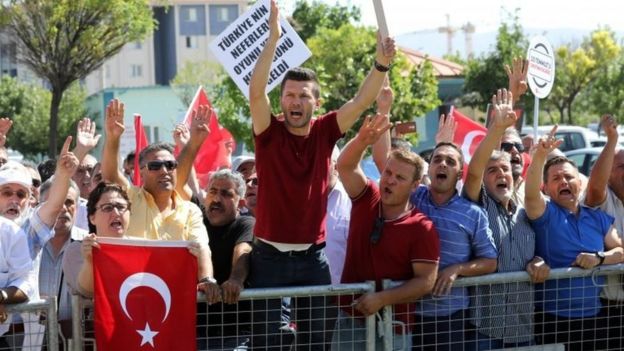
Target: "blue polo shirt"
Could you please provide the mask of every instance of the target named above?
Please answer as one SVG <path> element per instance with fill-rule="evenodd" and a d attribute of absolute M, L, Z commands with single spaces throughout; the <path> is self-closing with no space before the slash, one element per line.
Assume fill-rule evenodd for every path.
<path fill-rule="evenodd" d="M 428 187 L 420 186 L 411 196 L 410 200 L 417 208 L 431 219 L 438 231 L 440 242 L 440 254 L 439 271 L 453 264 L 467 262 L 476 258 L 497 258 L 497 251 L 494 243 L 487 216 L 483 209 L 475 204 L 455 194 L 449 201 L 441 205 L 436 205 L 432 200 Z M 469 296 L 466 288 L 452 288 L 448 296 L 434 296 L 429 295 L 421 299 L 417 306 L 416 312 L 425 316 L 448 316 L 460 310 L 468 308 L 469 304 Z"/>
<path fill-rule="evenodd" d="M 580 252 L 595 252 L 604 250 L 604 238 L 614 221 L 613 217 L 598 209 L 580 206 L 578 216 L 548 199 L 544 213 L 540 218 L 530 221 L 536 235 L 536 255 L 541 256 L 551 268 L 571 267 Z M 598 314 L 601 307 L 599 296 L 605 277 L 595 277 L 596 284 L 592 281 L 592 277 L 549 280 L 542 284 L 538 284 L 536 291 L 536 304 L 546 312 L 565 317 L 590 317 Z"/>

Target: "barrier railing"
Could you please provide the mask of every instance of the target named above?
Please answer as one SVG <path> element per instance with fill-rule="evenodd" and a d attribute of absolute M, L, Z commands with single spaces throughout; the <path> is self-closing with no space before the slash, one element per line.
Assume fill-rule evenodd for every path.
<path fill-rule="evenodd" d="M 15 322 L 15 316 L 20 316 L 20 322 L 11 324 L 8 328 L 9 329 L 0 339 L 0 349 L 5 350 L 20 350 L 27 351 L 41 350 L 44 342 L 44 334 L 46 338 L 47 351 L 59 351 L 59 327 L 57 317 L 57 306 L 55 296 L 44 300 L 32 301 L 25 303 L 4 305 L 5 310 Z"/>
<path fill-rule="evenodd" d="M 384 328 L 387 336 L 399 326 L 411 332 L 410 348 L 397 346 L 394 338 L 385 337 L 384 350 L 408 349 L 417 350 L 487 350 L 491 349 L 588 350 L 624 350 L 624 341 L 622 333 L 624 301 L 608 300 L 600 293 L 607 284 L 604 276 L 618 277 L 618 290 L 622 287 L 619 277 L 624 271 L 624 264 L 597 267 L 591 270 L 575 268 L 552 269 L 546 283 L 533 285 L 527 272 L 498 273 L 474 277 L 461 278 L 455 281 L 450 294 L 442 296 L 428 296 L 414 303 L 408 312 L 397 312 L 392 305 L 384 308 Z M 384 289 L 395 287 L 402 282 L 384 281 Z"/>
<path fill-rule="evenodd" d="M 369 283 L 257 289 L 242 290 L 238 304 L 219 309 L 222 304 L 207 306 L 202 295 L 198 295 L 198 311 L 197 338 L 198 350 L 245 350 L 252 345 L 254 349 L 288 349 L 301 348 L 313 350 L 375 350 L 376 335 L 375 328 L 375 315 L 364 318 L 351 318 L 343 311 L 352 311 L 351 302 L 359 295 L 375 290 L 374 282 Z M 75 295 L 72 297 L 73 329 L 72 350 L 95 349 L 93 334 L 92 300 Z M 343 323 L 335 334 L 336 321 L 341 318 L 350 318 L 359 323 Z M 216 318 L 217 323 L 209 323 Z"/>

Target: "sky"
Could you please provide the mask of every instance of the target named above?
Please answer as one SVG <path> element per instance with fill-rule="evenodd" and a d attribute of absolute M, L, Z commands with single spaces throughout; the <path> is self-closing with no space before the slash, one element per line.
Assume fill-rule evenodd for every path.
<path fill-rule="evenodd" d="M 431 31 L 446 25 L 446 14 L 450 14 L 450 22 L 452 27 L 460 27 L 470 21 L 476 28 L 477 33 L 495 31 L 508 12 L 519 7 L 521 24 L 525 28 L 556 29 L 571 28 L 592 30 L 602 26 L 607 25 L 617 31 L 624 30 L 624 22 L 622 18 L 624 3 L 617 0 L 569 0 L 565 1 L 545 0 L 509 0 L 505 1 L 497 0 L 429 0 L 425 1 L 409 0 L 384 0 L 383 2 L 390 33 L 395 36 L 417 31 Z M 362 12 L 362 23 L 369 25 L 376 25 L 376 19 L 372 0 L 321 0 L 329 4 L 353 5 L 359 7 Z M 291 13 L 296 0 L 277 0 L 280 7 L 287 13 Z M 502 11 L 502 6 L 508 11 Z"/>

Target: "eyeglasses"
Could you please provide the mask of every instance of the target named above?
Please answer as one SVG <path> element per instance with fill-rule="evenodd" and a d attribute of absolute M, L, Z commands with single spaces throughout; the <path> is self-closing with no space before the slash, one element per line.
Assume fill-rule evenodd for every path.
<path fill-rule="evenodd" d="M 370 235 L 370 240 L 372 244 L 377 244 L 379 241 L 382 234 L 383 230 L 384 219 L 380 216 L 379 216 L 375 218 L 374 226 L 372 231 Z"/>
<path fill-rule="evenodd" d="M 38 188 L 40 187 L 41 183 L 42 183 L 40 179 L 38 179 L 32 178 L 32 183 L 33 187 Z"/>
<path fill-rule="evenodd" d="M 0 192 L 1 196 L 5 198 L 10 198 L 14 195 L 15 195 L 19 198 L 18 199 L 22 200 L 28 197 L 29 197 L 29 193 L 26 191 L 21 190 L 15 191 L 9 189 L 5 189 L 1 191 Z"/>
<path fill-rule="evenodd" d="M 522 143 L 516 143 L 505 142 L 501 143 L 501 149 L 506 152 L 511 152 L 511 150 L 515 147 L 519 153 L 524 151 L 524 147 Z"/>
<path fill-rule="evenodd" d="M 0 158 L 0 166 L 1 166 L 7 163 L 8 161 L 8 160 L 4 158 Z"/>
<path fill-rule="evenodd" d="M 164 166 L 169 171 L 176 169 L 178 165 L 177 161 L 173 160 L 167 160 L 165 161 L 158 160 L 154 161 L 148 161 L 146 165 L 149 171 L 156 171 L 160 170 Z"/>
<path fill-rule="evenodd" d="M 112 213 L 115 208 L 120 214 L 125 212 L 129 209 L 129 205 L 124 203 L 106 203 L 99 206 L 96 206 L 96 209 L 100 210 L 105 213 Z"/>
<path fill-rule="evenodd" d="M 246 182 L 247 185 L 252 186 L 257 186 L 258 184 L 258 178 L 249 178 Z"/>

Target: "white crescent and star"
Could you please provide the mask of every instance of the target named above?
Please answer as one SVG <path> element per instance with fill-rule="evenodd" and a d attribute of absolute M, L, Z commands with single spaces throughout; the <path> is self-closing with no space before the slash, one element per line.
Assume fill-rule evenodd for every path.
<path fill-rule="evenodd" d="M 171 304 L 171 293 L 166 283 L 158 276 L 154 274 L 145 272 L 140 272 L 131 275 L 123 281 L 119 290 L 119 299 L 123 310 L 127 317 L 131 320 L 133 319 L 128 312 L 126 304 L 127 297 L 133 289 L 144 286 L 151 288 L 159 294 L 165 303 L 165 314 L 162 320 L 164 322 L 169 315 Z M 142 336 L 141 345 L 142 346 L 148 342 L 154 348 L 154 343 L 153 338 L 159 333 L 156 331 L 152 331 L 148 323 L 146 323 L 145 329 L 136 331 Z"/>

